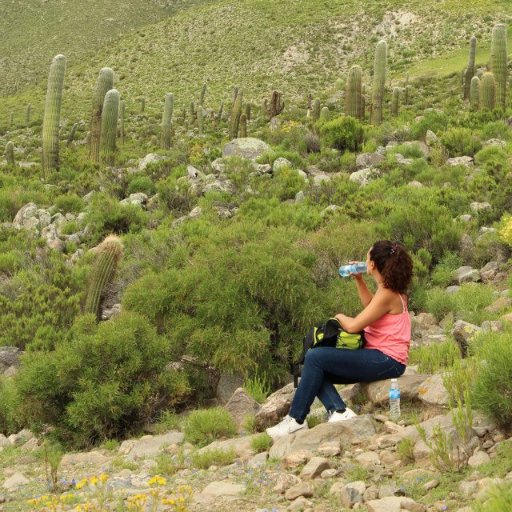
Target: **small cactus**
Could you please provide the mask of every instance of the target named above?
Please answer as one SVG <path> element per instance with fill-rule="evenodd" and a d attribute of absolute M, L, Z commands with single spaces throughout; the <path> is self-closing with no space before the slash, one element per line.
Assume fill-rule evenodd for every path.
<path fill-rule="evenodd" d="M 10 128 L 13 128 L 14 126 L 14 112 L 11 112 L 9 118 L 9 124 Z"/>
<path fill-rule="evenodd" d="M 282 99 L 282 94 L 274 90 L 272 93 L 270 103 L 265 99 L 264 106 L 265 110 L 268 118 L 271 119 L 276 116 L 280 114 L 283 110 L 285 105 L 284 101 Z"/>
<path fill-rule="evenodd" d="M 402 102 L 405 106 L 409 105 L 410 86 L 409 85 L 409 76 L 407 73 L 405 83 L 403 90 L 403 102 Z"/>
<path fill-rule="evenodd" d="M 78 123 L 74 123 L 71 129 L 67 139 L 67 146 L 70 146 L 73 142 L 75 138 L 76 132 L 78 127 Z"/>
<path fill-rule="evenodd" d="M 245 106 L 245 112 L 246 120 L 249 121 L 251 120 L 251 103 L 247 103 Z"/>
<path fill-rule="evenodd" d="M 474 36 L 472 36 L 470 42 L 470 49 L 469 56 L 468 65 L 464 73 L 464 85 L 463 96 L 464 100 L 470 99 L 471 81 L 475 74 L 475 66 L 476 50 L 477 38 Z"/>
<path fill-rule="evenodd" d="M 204 132 L 204 120 L 205 112 L 202 106 L 200 104 L 197 113 L 198 127 L 198 131 L 201 136 Z"/>
<path fill-rule="evenodd" d="M 325 122 L 329 121 L 330 119 L 330 112 L 328 107 L 326 106 L 325 106 L 321 109 L 320 116 L 320 121 Z"/>
<path fill-rule="evenodd" d="M 469 98 L 470 102 L 470 107 L 472 111 L 478 111 L 480 107 L 480 80 L 478 76 L 474 76 L 471 80 L 470 89 L 470 94 Z"/>
<path fill-rule="evenodd" d="M 243 138 L 247 137 L 247 118 L 246 114 L 241 114 L 240 119 L 240 127 L 239 131 L 240 133 L 240 137 Z"/>
<path fill-rule="evenodd" d="M 485 72 L 480 81 L 480 108 L 483 110 L 493 110 L 496 105 L 496 83 L 494 75 L 490 72 Z"/>
<path fill-rule="evenodd" d="M 28 104 L 26 110 L 26 123 L 27 127 L 29 125 L 31 121 L 32 105 L 30 104 Z"/>
<path fill-rule="evenodd" d="M 141 97 L 139 101 L 140 101 L 140 113 L 143 114 L 144 114 L 146 105 L 145 98 L 143 97 Z"/>
<path fill-rule="evenodd" d="M 47 173 L 59 169 L 59 129 L 64 79 L 66 67 L 66 59 L 64 55 L 58 55 L 53 58 L 49 74 L 45 105 L 42 134 L 42 177 L 45 178 Z"/>
<path fill-rule="evenodd" d="M 237 138 L 238 134 L 240 120 L 242 108 L 243 94 L 242 90 L 238 90 L 236 98 L 232 108 L 230 119 L 230 130 L 229 134 L 232 139 Z"/>
<path fill-rule="evenodd" d="M 100 71 L 96 82 L 96 86 L 93 98 L 90 128 L 89 153 L 91 160 L 96 163 L 99 163 L 100 157 L 100 149 L 101 127 L 102 113 L 103 105 L 106 93 L 113 88 L 114 80 L 114 73 L 112 69 L 104 66 Z"/>
<path fill-rule="evenodd" d="M 496 84 L 496 106 L 505 109 L 506 105 L 508 71 L 507 64 L 507 27 L 503 24 L 499 24 L 494 27 L 492 34 L 491 51 L 491 68 Z"/>
<path fill-rule="evenodd" d="M 221 102 L 218 113 L 217 114 L 217 119 L 219 123 L 220 121 L 221 123 L 223 114 L 224 108 L 224 101 L 221 101 Z"/>
<path fill-rule="evenodd" d="M 351 67 L 346 85 L 345 96 L 345 115 L 360 119 L 361 119 L 362 83 L 362 71 L 361 67 L 356 65 Z"/>
<path fill-rule="evenodd" d="M 400 105 L 400 88 L 396 86 L 393 90 L 391 106 L 391 115 L 395 117 L 399 115 Z"/>
<path fill-rule="evenodd" d="M 90 278 L 84 309 L 84 313 L 90 313 L 95 314 L 98 321 L 100 320 L 101 300 L 109 283 L 112 281 L 123 253 L 123 246 L 121 241 L 116 235 L 109 235 L 95 249 L 96 257 Z"/>
<path fill-rule="evenodd" d="M 101 148 L 104 162 L 109 165 L 113 165 L 116 149 L 117 127 L 119 111 L 120 97 L 119 93 L 116 89 L 112 89 L 106 93 L 102 110 L 101 131 Z"/>
<path fill-rule="evenodd" d="M 14 147 L 14 145 L 12 141 L 8 141 L 6 144 L 5 149 L 5 158 L 8 166 L 13 167 L 15 166 Z"/>
<path fill-rule="evenodd" d="M 194 125 L 197 119 L 197 112 L 196 110 L 194 101 L 191 101 L 189 107 L 190 118 L 191 120 L 191 124 Z"/>
<path fill-rule="evenodd" d="M 321 105 L 320 98 L 319 100 L 318 98 L 314 100 L 312 110 L 312 118 L 315 122 L 316 121 L 320 118 L 321 109 Z"/>
<path fill-rule="evenodd" d="M 164 109 L 162 118 L 161 131 L 161 147 L 164 149 L 170 149 L 171 145 L 171 141 L 172 119 L 174 99 L 173 94 L 167 93 L 165 96 L 164 105 Z"/>
<path fill-rule="evenodd" d="M 372 123 L 376 125 L 381 124 L 383 119 L 383 105 L 386 75 L 387 53 L 387 45 L 386 41 L 382 40 L 377 45 L 375 54 L 373 82 L 372 107 Z"/>

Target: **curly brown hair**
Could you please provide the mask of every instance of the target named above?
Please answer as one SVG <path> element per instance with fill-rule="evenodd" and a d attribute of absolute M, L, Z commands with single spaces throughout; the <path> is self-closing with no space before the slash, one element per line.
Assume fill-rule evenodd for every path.
<path fill-rule="evenodd" d="M 387 240 L 380 240 L 373 245 L 369 252 L 369 257 L 375 264 L 383 279 L 384 286 L 399 293 L 407 293 L 413 274 L 413 264 L 412 259 L 402 244 Z"/>

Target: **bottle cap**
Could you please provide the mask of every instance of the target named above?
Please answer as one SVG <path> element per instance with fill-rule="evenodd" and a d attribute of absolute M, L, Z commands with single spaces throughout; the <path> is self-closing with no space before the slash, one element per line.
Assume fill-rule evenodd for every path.
<path fill-rule="evenodd" d="M 397 382 L 397 378 L 393 378 L 392 377 L 391 382 Z"/>

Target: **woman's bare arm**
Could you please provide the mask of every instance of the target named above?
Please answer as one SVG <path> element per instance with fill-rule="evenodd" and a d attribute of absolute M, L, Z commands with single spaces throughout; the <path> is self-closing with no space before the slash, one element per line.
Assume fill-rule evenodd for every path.
<path fill-rule="evenodd" d="M 373 295 L 368 288 L 361 274 L 358 274 L 353 276 L 356 283 L 357 291 L 361 302 L 363 307 L 366 308 L 371 301 L 373 297 Z"/>
<path fill-rule="evenodd" d="M 353 333 L 359 332 L 372 323 L 377 320 L 390 311 L 394 293 L 389 290 L 381 289 L 375 294 L 367 306 L 354 318 L 340 313 L 336 317 L 342 327 L 346 332 Z"/>

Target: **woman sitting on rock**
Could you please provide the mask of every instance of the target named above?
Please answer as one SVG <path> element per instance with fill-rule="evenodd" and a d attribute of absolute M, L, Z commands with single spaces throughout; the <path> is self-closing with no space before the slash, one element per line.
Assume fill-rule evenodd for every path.
<path fill-rule="evenodd" d="M 343 329 L 350 333 L 364 332 L 366 342 L 364 348 L 357 350 L 351 350 L 325 346 L 308 350 L 306 354 L 299 385 L 295 393 L 289 413 L 278 425 L 267 429 L 267 433 L 274 438 L 289 434 L 307 428 L 306 417 L 315 398 L 318 397 L 329 413 L 329 422 L 345 421 L 357 415 L 346 406 L 333 384 L 345 384 L 359 382 L 368 382 L 399 377 L 404 373 L 406 367 L 411 336 L 411 323 L 407 305 L 408 297 L 407 292 L 413 273 L 412 259 L 401 244 L 385 240 L 376 242 L 367 253 L 367 273 L 373 277 L 378 287 L 374 295 L 370 292 L 361 274 L 352 274 L 362 304 L 364 308 L 355 318 L 339 313 L 335 316 Z"/>

